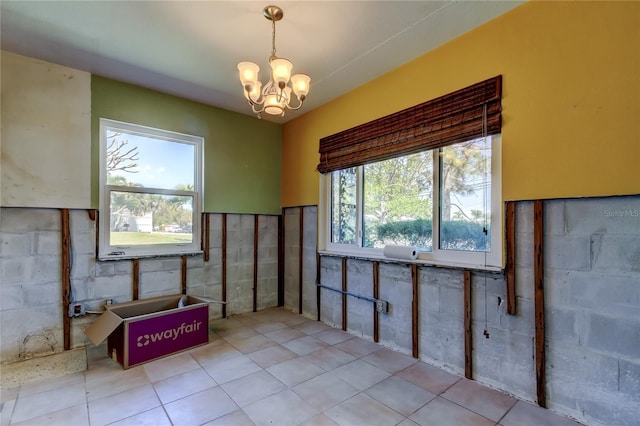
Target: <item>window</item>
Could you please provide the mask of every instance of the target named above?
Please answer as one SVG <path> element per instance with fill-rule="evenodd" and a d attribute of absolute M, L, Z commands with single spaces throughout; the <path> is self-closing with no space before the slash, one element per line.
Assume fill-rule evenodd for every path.
<path fill-rule="evenodd" d="M 388 244 L 415 246 L 419 252 L 418 259 L 441 264 L 496 268 L 502 267 L 502 226 L 500 176 L 500 135 L 468 141 L 441 148 L 327 173 L 322 178 L 324 223 L 326 227 L 324 248 L 329 252 L 367 256 L 381 256 L 383 247 Z"/>
<path fill-rule="evenodd" d="M 321 139 L 319 144 L 321 183 L 319 249 L 343 254 L 381 256 L 384 245 L 409 245 L 418 248 L 420 260 L 455 266 L 502 269 L 502 225 L 500 153 L 502 77 L 497 76 L 440 97 Z"/>
<path fill-rule="evenodd" d="M 203 138 L 111 120 L 100 119 L 100 188 L 99 258 L 106 259 L 193 253 L 200 251 L 200 217 L 202 209 L 202 176 Z"/>

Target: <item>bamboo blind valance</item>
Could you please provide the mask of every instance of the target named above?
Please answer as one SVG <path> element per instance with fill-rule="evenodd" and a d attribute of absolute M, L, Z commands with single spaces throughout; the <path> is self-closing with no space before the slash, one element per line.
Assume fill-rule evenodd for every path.
<path fill-rule="evenodd" d="M 502 76 L 498 76 L 418 105 L 321 139 L 319 144 L 320 162 L 317 168 L 320 174 L 437 148 L 501 132 L 501 112 Z"/>

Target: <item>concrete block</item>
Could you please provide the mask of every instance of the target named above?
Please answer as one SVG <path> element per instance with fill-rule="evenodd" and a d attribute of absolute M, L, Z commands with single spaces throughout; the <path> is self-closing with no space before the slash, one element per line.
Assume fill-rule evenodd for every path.
<path fill-rule="evenodd" d="M 34 307 L 46 305 L 59 304 L 62 299 L 62 291 L 60 281 L 53 281 L 55 282 L 43 283 L 36 283 L 23 286 L 24 296 L 24 300 L 25 306 Z"/>
<path fill-rule="evenodd" d="M 32 254 L 31 243 L 31 234 L 27 233 L 20 233 L 0 232 L 0 256 L 4 258 L 9 257 L 27 256 Z"/>
<path fill-rule="evenodd" d="M 517 332 L 529 336 L 533 336 L 535 332 L 535 325 L 534 302 L 530 300 L 518 298 L 516 301 L 517 310 L 516 315 L 510 315 L 506 314 L 506 303 L 503 303 L 500 310 L 499 319 L 499 324 L 497 328 L 510 332 Z M 483 318 L 478 318 L 479 323 L 483 321 Z M 495 326 L 492 322 L 491 326 Z"/>
<path fill-rule="evenodd" d="M 534 203 L 531 201 L 520 201 L 516 203 L 515 213 L 516 223 L 516 233 L 525 233 L 533 234 L 533 218 L 534 220 L 533 207 Z"/>
<path fill-rule="evenodd" d="M 140 279 L 139 283 L 140 287 L 140 294 L 144 294 L 154 292 L 162 292 L 169 291 L 176 294 L 181 292 L 181 274 L 180 269 L 176 271 L 168 271 L 146 272 L 140 274 Z"/>
<path fill-rule="evenodd" d="M 558 307 L 556 308 L 545 308 L 545 335 L 546 339 L 565 343 L 578 345 L 583 343 L 584 335 L 584 322 L 582 312 L 569 308 Z"/>
<path fill-rule="evenodd" d="M 566 236 L 551 234 L 544 237 L 544 261 L 545 269 L 561 269 L 578 270 L 582 271 L 591 269 L 590 237 L 586 236 Z"/>
<path fill-rule="evenodd" d="M 61 231 L 61 220 L 60 211 L 56 209 L 20 208 L 2 208 L 0 219 L 0 232 L 21 233 L 36 231 Z"/>
<path fill-rule="evenodd" d="M 545 208 L 550 208 L 549 215 L 550 226 L 547 232 L 580 235 L 590 235 L 594 233 L 611 234 L 640 234 L 640 195 L 628 196 L 563 200 L 558 200 L 546 202 Z M 563 221 L 554 220 L 553 213 L 562 210 Z"/>
<path fill-rule="evenodd" d="M 61 264 L 61 260 L 59 256 L 47 255 L 42 255 L 29 258 L 28 260 L 31 264 L 30 267 L 30 272 L 29 282 L 34 283 L 51 282 L 60 280 L 62 268 Z"/>
<path fill-rule="evenodd" d="M 439 293 L 440 289 L 438 286 L 422 282 L 420 285 L 419 292 L 419 308 L 421 312 L 421 316 L 425 312 L 429 311 L 434 312 L 438 312 L 440 309 L 440 298 Z"/>
<path fill-rule="evenodd" d="M 115 275 L 115 268 L 117 264 L 122 263 L 119 261 L 111 261 L 107 262 L 96 262 L 94 271 L 96 277 L 109 277 Z M 131 262 L 126 262 L 129 263 Z"/>
<path fill-rule="evenodd" d="M 114 268 L 113 273 L 116 275 L 127 275 L 131 276 L 131 275 L 133 271 L 133 261 L 123 260 L 122 261 L 118 261 L 114 262 Z"/>
<path fill-rule="evenodd" d="M 70 230 L 73 236 L 77 235 L 79 236 L 84 234 L 85 238 L 90 238 L 90 236 L 86 234 L 92 234 L 95 238 L 96 222 L 90 218 L 87 210 L 70 210 Z"/>
<path fill-rule="evenodd" d="M 592 234 L 590 238 L 591 257 L 591 261 L 594 271 L 616 274 L 623 272 L 632 272 L 636 274 L 636 278 L 640 281 L 640 233 L 635 235 L 609 234 Z M 640 217 L 637 221 L 640 222 Z"/>
<path fill-rule="evenodd" d="M 181 271 L 181 259 L 178 257 L 174 258 L 169 258 L 147 259 L 141 259 L 139 265 L 140 273 L 150 272 L 165 271 Z"/>
<path fill-rule="evenodd" d="M 24 307 L 24 293 L 22 285 L 5 285 L 0 287 L 0 310 L 4 311 L 20 309 Z"/>
<path fill-rule="evenodd" d="M 411 269 L 406 265 L 390 263 L 382 263 L 382 261 L 379 265 L 379 277 L 381 281 L 389 279 L 392 280 L 399 280 L 411 282 Z"/>
<path fill-rule="evenodd" d="M 591 312 L 587 321 L 588 332 L 585 345 L 593 349 L 632 359 L 640 359 L 640 325 L 640 317 L 615 317 L 602 315 Z"/>
<path fill-rule="evenodd" d="M 71 275 L 72 279 L 80 279 L 87 278 L 90 276 L 95 276 L 95 272 L 96 264 L 95 255 L 79 254 L 75 253 L 72 260 L 71 271 Z"/>
<path fill-rule="evenodd" d="M 9 257 L 11 258 L 0 257 L 0 286 L 19 284 L 23 283 L 27 281 L 27 277 L 30 273 L 31 262 L 29 258 L 21 257 Z"/>
<path fill-rule="evenodd" d="M 624 359 L 618 359 L 619 385 L 620 393 L 627 395 L 640 395 L 640 358 L 633 361 L 629 361 Z M 636 417 L 640 419 L 640 416 Z"/>
<path fill-rule="evenodd" d="M 575 307 L 595 311 L 604 315 L 630 317 L 640 317 L 640 280 L 635 279 L 632 275 L 604 275 L 587 272 L 577 272 L 568 277 L 568 284 L 567 305 Z"/>
<path fill-rule="evenodd" d="M 89 293 L 92 299 L 114 299 L 114 303 L 122 302 L 131 300 L 132 291 L 131 286 L 131 278 L 123 276 L 114 276 L 110 277 L 96 277 L 88 281 L 89 289 Z M 141 280 L 140 294 L 144 293 L 143 281 Z M 119 302 L 115 302 L 117 298 Z"/>
<path fill-rule="evenodd" d="M 544 280 L 545 306 L 552 306 L 565 305 L 568 303 L 569 285 L 573 275 L 577 273 L 581 273 L 580 271 L 557 269 L 545 269 Z"/>
<path fill-rule="evenodd" d="M 516 265 L 515 275 L 516 293 L 516 297 L 517 297 L 529 300 L 534 300 L 534 291 L 535 285 L 534 276 L 534 272 L 532 268 L 521 268 Z M 518 309 L 516 303 L 516 310 Z"/>
<path fill-rule="evenodd" d="M 516 233 L 515 240 L 515 260 L 516 268 L 532 268 L 534 264 L 534 240 L 533 233 Z"/>

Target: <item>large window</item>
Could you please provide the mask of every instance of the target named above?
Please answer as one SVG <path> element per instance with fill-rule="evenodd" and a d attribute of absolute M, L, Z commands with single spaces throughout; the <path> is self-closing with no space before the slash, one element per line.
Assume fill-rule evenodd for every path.
<path fill-rule="evenodd" d="M 407 245 L 417 247 L 420 260 L 441 264 L 493 268 L 502 268 L 502 218 L 500 194 L 500 135 L 476 139 L 435 149 L 327 173 L 322 176 L 323 192 L 321 211 L 323 215 L 325 241 L 321 248 L 329 252 L 367 256 L 381 256 L 384 245 Z"/>
<path fill-rule="evenodd" d="M 202 206 L 202 174 L 203 138 L 109 120 L 100 119 L 101 196 L 100 201 L 99 258 L 106 259 L 193 253 L 200 250 L 199 229 Z"/>

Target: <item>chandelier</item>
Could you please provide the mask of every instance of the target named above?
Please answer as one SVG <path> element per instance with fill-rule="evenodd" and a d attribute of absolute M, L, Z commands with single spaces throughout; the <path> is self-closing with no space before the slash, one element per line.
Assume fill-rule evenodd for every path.
<path fill-rule="evenodd" d="M 296 110 L 301 107 L 309 91 L 310 77 L 305 74 L 296 74 L 291 76 L 293 65 L 291 61 L 276 56 L 275 40 L 276 34 L 275 23 L 283 18 L 283 11 L 279 6 L 269 5 L 263 9 L 263 16 L 272 22 L 272 48 L 269 63 L 271 74 L 269 81 L 263 86 L 258 79 L 259 66 L 251 62 L 242 62 L 238 64 L 239 77 L 244 89 L 244 93 L 254 113 L 260 118 L 262 112 L 272 115 L 284 116 L 286 109 Z M 292 104 L 292 90 L 298 101 Z"/>

